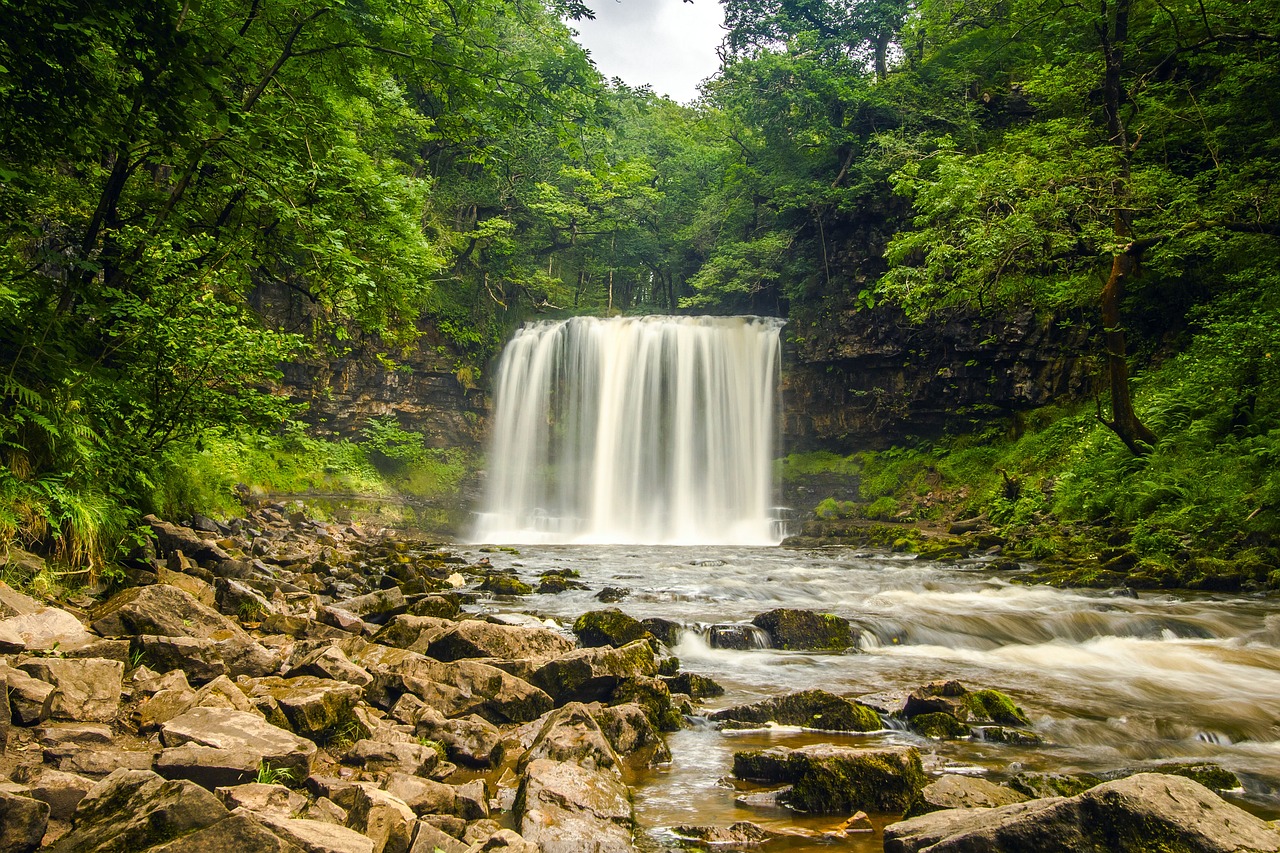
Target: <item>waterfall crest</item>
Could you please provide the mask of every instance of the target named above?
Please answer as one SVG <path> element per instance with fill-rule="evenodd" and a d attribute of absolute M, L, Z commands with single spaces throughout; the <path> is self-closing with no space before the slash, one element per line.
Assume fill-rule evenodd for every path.
<path fill-rule="evenodd" d="M 505 348 L 498 369 L 486 495 L 475 533 L 476 541 L 503 543 L 777 544 L 771 505 L 781 321 L 766 318 L 654 317 L 637 318 L 582 318 L 525 325 Z"/>

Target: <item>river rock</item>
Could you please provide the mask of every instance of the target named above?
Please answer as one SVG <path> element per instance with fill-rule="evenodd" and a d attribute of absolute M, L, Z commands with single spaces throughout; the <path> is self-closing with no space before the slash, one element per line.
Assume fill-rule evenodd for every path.
<path fill-rule="evenodd" d="M 365 691 L 370 703 L 388 710 L 403 694 L 410 693 L 450 717 L 475 713 L 496 724 L 529 722 L 538 718 L 553 706 L 551 697 L 533 685 L 491 666 L 471 661 L 440 662 L 415 652 L 370 643 L 356 655 L 355 662 L 369 671 L 374 680 Z"/>
<path fill-rule="evenodd" d="M 522 774 L 516 805 L 520 836 L 538 846 L 543 853 L 630 853 L 635 849 L 632 840 L 633 817 L 628 791 L 615 772 L 588 769 L 572 763 L 540 758 L 530 762 Z"/>
<path fill-rule="evenodd" d="M 20 644 L 26 651 L 47 651 L 56 649 L 63 653 L 81 648 L 100 638 L 86 630 L 78 618 L 64 610 L 52 607 L 42 607 L 34 612 L 16 615 L 0 621 L 0 636 L 8 636 L 10 645 Z M 17 647 L 8 651 L 20 651 Z"/>
<path fill-rule="evenodd" d="M 351 805 L 348 811 L 347 826 L 373 840 L 375 853 L 409 853 L 417 823 L 415 814 L 406 803 L 387 791 L 365 787 L 355 788 Z"/>
<path fill-rule="evenodd" d="M 731 623 L 711 625 L 708 631 L 708 643 L 712 648 L 742 651 L 760 648 L 768 648 L 770 641 L 768 634 L 753 625 Z"/>
<path fill-rule="evenodd" d="M 644 709 L 634 702 L 603 708 L 593 712 L 594 718 L 616 753 L 630 764 L 651 767 L 671 761 L 672 756 L 664 740 L 650 720 Z"/>
<path fill-rule="evenodd" d="M 441 762 L 440 754 L 430 746 L 414 742 L 385 743 L 365 738 L 357 741 L 343 757 L 344 762 L 361 767 L 372 773 L 395 772 L 423 776 L 429 776 Z"/>
<path fill-rule="evenodd" d="M 144 634 L 174 637 L 192 637 L 204 639 L 224 639 L 243 632 L 241 628 L 213 609 L 202 604 L 188 593 L 171 586 L 158 584 L 128 589 L 114 596 L 94 611 L 93 629 L 104 637 L 130 637 Z"/>
<path fill-rule="evenodd" d="M 1029 726 L 1029 720 L 1024 712 L 1006 695 L 996 690 L 986 689 L 971 691 L 958 681 L 940 681 L 925 685 L 910 693 L 902 710 L 902 715 L 908 719 L 931 713 L 942 713 L 951 715 L 961 722 L 986 722 L 1014 726 Z"/>
<path fill-rule="evenodd" d="M 38 777 L 29 784 L 31 796 L 49 805 L 49 818 L 56 820 L 69 820 L 80 802 L 96 783 L 88 777 L 44 767 Z"/>
<path fill-rule="evenodd" d="M 902 814 L 919 794 L 926 782 L 919 754 L 915 749 L 906 747 L 858 748 L 817 744 L 794 749 L 782 747 L 735 753 L 733 773 L 737 778 L 772 784 L 790 784 L 792 789 L 779 797 L 783 804 L 807 812 L 822 814 L 850 814 L 860 809 Z"/>
<path fill-rule="evenodd" d="M 352 829 L 324 821 L 309 819 L 283 818 L 269 812 L 256 816 L 277 835 L 306 853 L 375 853 L 376 846 L 373 840 Z"/>
<path fill-rule="evenodd" d="M 362 699 L 363 690 L 357 685 L 311 676 L 299 676 L 290 678 L 270 677 L 252 680 L 246 695 L 261 709 L 265 706 L 280 709 L 291 731 L 308 738 L 323 738 L 352 723 L 354 706 Z"/>
<path fill-rule="evenodd" d="M 402 613 L 408 608 L 402 591 L 397 586 L 335 602 L 331 606 L 366 620 L 377 621 L 384 621 L 394 615 Z"/>
<path fill-rule="evenodd" d="M 424 650 L 428 656 L 444 661 L 453 661 L 468 658 L 497 658 L 511 660 L 532 660 L 546 661 L 568 653 L 574 649 L 573 641 L 555 632 L 545 628 L 502 625 L 472 620 L 456 623 L 449 629 L 435 637 Z"/>
<path fill-rule="evenodd" d="M 415 735 L 442 744 L 450 760 L 459 764 L 475 768 L 495 767 L 501 762 L 504 751 L 502 732 L 495 726 L 477 715 L 462 718 L 448 719 L 434 709 L 424 706 L 414 715 Z"/>
<path fill-rule="evenodd" d="M 680 825 L 672 827 L 672 831 L 679 837 L 695 842 L 699 847 L 704 846 L 719 850 L 735 850 L 755 848 L 782 836 L 749 821 L 739 821 L 727 827 Z"/>
<path fill-rule="evenodd" d="M 457 790 L 454 786 L 413 774 L 398 772 L 394 772 L 389 775 L 384 785 L 386 791 L 405 803 L 418 816 L 431 814 L 458 815 L 460 810 Z"/>
<path fill-rule="evenodd" d="M 518 770 L 539 759 L 549 759 L 553 761 L 570 761 L 591 770 L 607 770 L 617 774 L 620 761 L 614 749 L 587 707 L 581 703 L 571 702 L 548 715 L 534 742 L 520 760 Z"/>
<path fill-rule="evenodd" d="M 6 853 L 31 853 L 39 848 L 47 827 L 51 809 L 45 802 L 25 796 L 0 790 L 0 849 Z"/>
<path fill-rule="evenodd" d="M 1022 772 L 1012 777 L 1007 783 L 1010 788 L 1032 799 L 1074 796 L 1102 783 L 1102 779 L 1088 774 L 1072 775 L 1053 773 Z"/>
<path fill-rule="evenodd" d="M 252 816 L 244 813 L 234 813 L 206 828 L 150 849 L 147 853 L 303 853 L 303 849 L 277 835 Z"/>
<path fill-rule="evenodd" d="M 981 850 L 993 853 L 1021 853 L 1028 850 L 1085 853 L 1149 853 L 1154 850 L 1176 850 L 1180 853 L 1273 853 L 1280 850 L 1280 833 L 1268 823 L 1228 803 L 1191 779 L 1161 774 L 1142 774 L 1102 784 L 1071 798 L 1047 798 L 990 809 L 957 809 L 935 812 L 891 825 L 885 829 L 885 853 L 946 853 Z"/>
<path fill-rule="evenodd" d="M 362 688 L 368 686 L 372 681 L 372 677 L 367 671 L 353 663 L 337 646 L 324 646 L 306 655 L 286 672 L 286 677 L 303 676 L 314 676 L 319 678 L 340 681 L 356 685 Z"/>
<path fill-rule="evenodd" d="M 651 646 L 645 641 L 637 641 L 618 648 L 609 647 L 580 649 L 549 662 L 533 674 L 532 682 L 552 697 L 558 706 L 571 701 L 587 702 L 607 700 L 624 679 L 640 676 L 652 677 L 657 675 L 657 661 Z"/>
<path fill-rule="evenodd" d="M 210 826 L 227 816 L 227 811 L 211 793 L 188 781 L 168 781 L 151 771 L 120 769 L 113 772 L 88 792 L 76 809 L 72 830 L 48 848 L 53 853 L 89 853 L 93 851 L 143 851 L 181 835 Z"/>
<path fill-rule="evenodd" d="M 134 638 L 134 647 L 149 667 L 159 672 L 182 671 L 193 684 L 200 685 L 226 675 L 228 671 L 216 641 L 197 637 L 142 635 Z"/>
<path fill-rule="evenodd" d="M 652 636 L 641 622 L 614 607 L 603 610 L 590 611 L 583 614 L 574 622 L 573 629 L 583 646 L 590 647 L 611 646 L 620 647 Z"/>
<path fill-rule="evenodd" d="M 214 542 L 205 539 L 191 529 L 166 522 L 153 515 L 146 515 L 142 522 L 150 527 L 156 539 L 158 554 L 166 557 L 176 551 L 180 551 L 184 554 L 200 562 L 216 563 L 230 559 L 230 555 Z"/>
<path fill-rule="evenodd" d="M 668 647 L 675 647 L 685 629 L 681 623 L 660 617 L 652 617 L 641 620 L 641 625 L 658 640 Z"/>
<path fill-rule="evenodd" d="M 910 806 L 904 816 L 908 818 L 940 810 L 968 808 L 993 808 L 1026 801 L 1027 797 L 1016 791 L 980 778 L 952 774 L 943 776 L 923 788 L 919 796 Z"/>
<path fill-rule="evenodd" d="M 769 699 L 757 703 L 725 709 L 708 715 L 711 720 L 723 723 L 725 728 L 746 728 L 759 727 L 770 722 L 828 731 L 874 731 L 883 727 L 878 714 L 868 707 L 821 690 L 809 690 Z"/>
<path fill-rule="evenodd" d="M 33 677 L 24 671 L 0 663 L 0 678 L 4 679 L 12 723 L 22 726 L 34 726 L 49 718 L 51 710 L 55 688 L 52 684 Z"/>
<path fill-rule="evenodd" d="M 49 715 L 55 719 L 78 721 L 107 721 L 114 718 L 118 710 L 122 687 L 124 667 L 119 661 L 103 659 L 74 659 L 42 658 L 25 661 L 20 668 L 31 676 L 54 686 L 55 691 L 50 700 Z"/>
<path fill-rule="evenodd" d="M 828 651 L 843 651 L 855 646 L 858 634 L 847 619 L 834 615 L 805 610 L 780 608 L 757 615 L 751 622 L 766 632 L 770 638 L 774 648 L 789 650 Z"/>
<path fill-rule="evenodd" d="M 685 671 L 673 676 L 667 676 L 663 677 L 672 693 L 683 693 L 695 700 L 718 697 L 724 695 L 725 689 L 712 678 L 707 676 Z"/>
<path fill-rule="evenodd" d="M 412 615 L 405 614 L 395 616 L 374 635 L 373 642 L 382 645 L 417 651 L 423 651 L 437 637 L 453 629 L 456 624 L 452 619 L 425 615 Z"/>
<path fill-rule="evenodd" d="M 195 708 L 161 726 L 161 740 L 166 749 L 191 744 L 231 752 L 241 766 L 250 762 L 255 769 L 261 764 L 292 773 L 295 780 L 308 776 L 317 751 L 314 743 L 267 722 L 260 716 L 247 712 L 217 708 Z"/>

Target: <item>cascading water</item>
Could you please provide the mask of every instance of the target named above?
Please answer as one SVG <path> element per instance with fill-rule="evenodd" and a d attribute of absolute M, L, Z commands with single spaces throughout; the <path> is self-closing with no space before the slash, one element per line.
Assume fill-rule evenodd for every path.
<path fill-rule="evenodd" d="M 477 541 L 500 543 L 564 542 L 770 545 L 779 541 L 771 511 L 780 321 L 763 318 L 644 317 L 607 319 L 583 318 L 531 324 L 520 329 L 504 351 L 498 368 L 493 431 L 486 496 L 475 534 Z"/>

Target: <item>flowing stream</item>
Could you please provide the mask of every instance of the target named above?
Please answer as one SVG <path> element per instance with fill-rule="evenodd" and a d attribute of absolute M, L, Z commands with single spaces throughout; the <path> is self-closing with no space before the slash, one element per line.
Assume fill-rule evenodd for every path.
<path fill-rule="evenodd" d="M 735 750 L 815 742 L 915 744 L 926 756 L 926 766 L 1002 779 L 1020 771 L 1116 773 L 1170 761 L 1214 761 L 1239 774 L 1245 785 L 1232 799 L 1267 818 L 1280 817 L 1280 602 L 1266 597 L 1143 594 L 1140 598 L 1009 583 L 1009 575 L 987 571 L 979 559 L 944 566 L 889 554 L 734 547 L 525 546 L 520 554 L 488 553 L 495 566 L 513 568 L 529 582 L 551 569 L 575 569 L 590 589 L 509 601 L 481 601 L 480 611 L 528 612 L 565 626 L 584 611 L 606 607 L 593 597 L 603 586 L 626 587 L 631 593 L 616 606 L 636 618 L 664 617 L 686 626 L 675 651 L 685 669 L 712 676 L 726 687 L 727 695 L 706 703 L 710 710 L 804 689 L 822 688 L 848 697 L 911 688 L 936 679 L 958 679 L 971 688 L 990 687 L 1006 691 L 1027 711 L 1046 746 L 1023 747 L 980 741 L 932 741 L 896 728 L 861 736 L 782 729 L 727 734 L 701 724 L 668 736 L 674 759 L 670 765 L 635 777 L 637 817 L 661 846 L 672 840 L 668 827 L 681 824 L 722 824 L 748 819 L 772 827 L 828 828 L 838 821 L 741 806 L 727 782 Z M 843 615 L 862 629 L 859 654 L 816 654 L 770 650 L 730 651 L 708 647 L 705 630 L 713 623 L 744 622 L 775 607 L 809 608 Z M 841 849 L 881 850 L 879 832 L 861 841 L 841 842 Z M 801 840 L 788 849 L 832 849 Z"/>
<path fill-rule="evenodd" d="M 773 544 L 780 540 L 771 509 L 780 321 L 765 318 L 655 317 L 601 319 L 583 317 L 524 326 L 505 348 L 497 372 L 493 434 L 484 508 L 479 515 L 475 540 L 487 542 L 610 542 Z"/>

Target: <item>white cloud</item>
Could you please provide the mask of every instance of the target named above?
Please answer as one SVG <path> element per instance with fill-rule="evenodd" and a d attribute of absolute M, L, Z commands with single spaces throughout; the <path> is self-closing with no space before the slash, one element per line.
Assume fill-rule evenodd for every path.
<path fill-rule="evenodd" d="M 578 40 L 590 53 L 599 70 L 607 78 L 618 77 L 631 86 L 651 85 L 655 91 L 686 103 L 697 97 L 697 85 L 718 70 L 719 62 L 716 49 L 722 38 L 723 9 L 716 0 L 695 0 L 691 3 L 680 0 L 596 0 L 590 4 L 597 19 L 572 22 L 571 26 L 580 32 Z"/>

